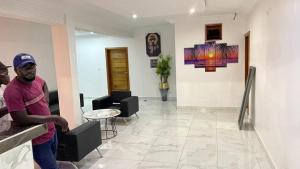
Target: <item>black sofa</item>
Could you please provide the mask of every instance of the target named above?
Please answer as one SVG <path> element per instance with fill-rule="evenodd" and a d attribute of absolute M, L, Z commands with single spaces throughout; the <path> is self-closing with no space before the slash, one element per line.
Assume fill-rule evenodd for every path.
<path fill-rule="evenodd" d="M 136 114 L 139 110 L 139 104 L 138 97 L 136 96 L 131 96 L 131 91 L 112 91 L 110 96 L 106 96 L 99 98 L 93 100 L 92 103 L 93 110 L 100 109 L 108 109 L 106 108 L 113 109 L 119 109 L 121 112 L 122 113 L 118 116 L 121 117 L 129 117 L 134 114 Z"/>
<path fill-rule="evenodd" d="M 49 94 L 49 105 L 50 111 L 52 115 L 60 115 L 59 106 L 58 91 L 56 90 L 52 91 L 50 91 Z"/>
<path fill-rule="evenodd" d="M 90 152 L 96 149 L 101 157 L 102 157 L 97 147 L 101 145 L 102 143 L 100 128 L 100 121 L 89 121 L 73 129 L 66 133 L 62 133 L 60 127 L 56 126 L 57 130 L 58 142 L 57 156 L 57 160 L 64 161 L 73 161 L 78 162 Z M 52 115 L 60 115 L 58 94 L 57 91 L 49 91 L 49 107 Z M 80 100 L 83 101 L 83 99 Z M 80 104 L 83 105 L 83 103 Z"/>
<path fill-rule="evenodd" d="M 100 151 L 96 148 L 102 144 L 101 136 L 100 131 L 100 122 L 98 121 L 90 121 L 86 123 L 85 123 L 66 133 L 62 133 L 60 127 L 56 125 L 57 131 L 58 142 L 57 155 L 57 160 L 64 161 L 73 161 L 77 162 L 84 158 L 87 154 L 96 149 L 101 157 L 102 157 Z M 0 118 L 8 113 L 7 109 L 8 108 L 4 107 L 0 109 Z"/>
<path fill-rule="evenodd" d="M 102 144 L 102 142 L 100 130 L 100 122 L 98 121 L 90 121 L 85 123 L 66 133 L 62 133 L 60 127 L 56 127 L 57 129 L 58 144 L 57 153 L 57 160 L 64 161 L 73 161 L 77 162 L 84 158 L 87 154 L 96 149 L 101 157 L 102 157 L 99 150 L 96 148 Z"/>
<path fill-rule="evenodd" d="M 7 114 L 8 114 L 8 111 L 6 107 L 2 107 L 1 109 L 0 107 L 0 118 L 1 118 Z"/>

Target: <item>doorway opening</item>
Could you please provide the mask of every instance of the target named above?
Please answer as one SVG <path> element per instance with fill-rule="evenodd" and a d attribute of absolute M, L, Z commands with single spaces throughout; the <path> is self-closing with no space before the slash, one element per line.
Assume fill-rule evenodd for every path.
<path fill-rule="evenodd" d="M 126 47 L 119 47 L 117 48 L 106 48 L 106 56 L 107 72 L 108 92 L 110 96 L 111 92 L 112 91 L 130 91 L 129 75 L 128 56 L 128 48 Z"/>

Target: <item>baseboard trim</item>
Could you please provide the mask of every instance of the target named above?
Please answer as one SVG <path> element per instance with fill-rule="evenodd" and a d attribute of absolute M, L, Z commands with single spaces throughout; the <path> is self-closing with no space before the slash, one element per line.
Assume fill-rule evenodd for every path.
<path fill-rule="evenodd" d="M 274 169 L 279 169 L 275 164 L 275 163 L 271 155 L 270 156 L 270 152 L 269 152 L 261 138 L 261 135 L 260 134 L 255 127 L 256 126 L 253 127 L 258 139 L 260 143 L 263 147 L 266 153 L 267 153 L 268 159 L 270 163 Z"/>
<path fill-rule="evenodd" d="M 140 100 L 144 100 L 145 101 L 150 100 L 157 101 L 161 100 L 161 97 L 139 97 Z M 168 101 L 176 101 L 177 100 L 176 97 L 168 97 Z"/>
<path fill-rule="evenodd" d="M 215 110 L 225 110 L 223 109 L 236 111 L 240 110 L 240 107 L 212 107 L 196 106 L 177 106 L 177 109 L 194 110 L 200 110 L 204 109 Z"/>

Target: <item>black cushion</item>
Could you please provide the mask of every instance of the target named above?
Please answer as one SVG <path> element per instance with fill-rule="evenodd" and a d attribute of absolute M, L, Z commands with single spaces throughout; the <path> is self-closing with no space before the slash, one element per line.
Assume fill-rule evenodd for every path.
<path fill-rule="evenodd" d="M 54 91 L 50 91 L 49 94 L 49 105 L 58 104 L 59 104 L 58 93 L 58 91 L 56 90 Z"/>
<path fill-rule="evenodd" d="M 113 102 L 120 103 L 121 101 L 122 100 L 131 96 L 131 91 L 112 91 L 111 93 L 111 97 Z"/>
<path fill-rule="evenodd" d="M 0 107 L 0 118 L 6 115 L 7 113 L 8 115 L 8 111 L 6 107 L 2 107 L 1 109 Z"/>
<path fill-rule="evenodd" d="M 59 106 L 58 91 L 56 90 L 52 91 L 50 91 L 49 94 L 49 108 L 52 115 L 60 115 Z"/>
<path fill-rule="evenodd" d="M 80 93 L 80 107 L 84 107 L 84 98 L 83 93 Z"/>
<path fill-rule="evenodd" d="M 106 96 L 95 99 L 92 102 L 93 110 L 110 108 L 111 109 L 119 109 L 121 112 L 120 117 L 129 117 L 139 111 L 139 104 L 138 97 L 136 96 L 131 96 L 131 92 L 129 91 L 112 91 L 110 96 Z"/>
<path fill-rule="evenodd" d="M 59 104 L 52 104 L 54 105 L 49 105 L 50 111 L 52 115 L 60 115 Z"/>

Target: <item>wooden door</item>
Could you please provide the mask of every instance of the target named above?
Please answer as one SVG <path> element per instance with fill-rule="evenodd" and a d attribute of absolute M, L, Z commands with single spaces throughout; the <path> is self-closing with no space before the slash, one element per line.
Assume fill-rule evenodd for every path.
<path fill-rule="evenodd" d="M 249 65 L 250 49 L 250 32 L 249 32 L 245 34 L 245 85 L 246 83 L 249 71 L 250 65 Z"/>
<path fill-rule="evenodd" d="M 106 48 L 106 55 L 108 79 L 108 88 L 109 95 L 112 91 L 116 90 L 121 91 L 128 91 L 130 90 L 129 77 L 128 58 L 128 51 L 127 47 L 123 47 L 125 48 Z"/>
<path fill-rule="evenodd" d="M 250 64 L 249 66 L 250 52 L 250 31 L 246 33 L 245 36 L 245 86 L 246 86 L 248 74 L 249 74 Z M 246 105 L 247 112 L 249 109 L 249 99 L 248 102 Z"/>

